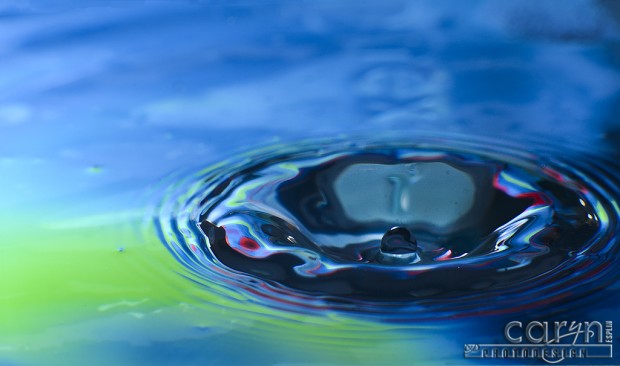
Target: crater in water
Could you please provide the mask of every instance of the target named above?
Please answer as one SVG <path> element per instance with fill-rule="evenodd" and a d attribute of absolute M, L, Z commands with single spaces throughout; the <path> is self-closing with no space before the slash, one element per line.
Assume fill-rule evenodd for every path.
<path fill-rule="evenodd" d="M 155 219 L 163 241 L 189 270 L 187 276 L 211 290 L 231 297 L 230 291 L 264 304 L 295 311 L 329 309 L 351 311 L 394 318 L 426 318 L 468 315 L 474 313 L 500 313 L 547 305 L 555 301 L 577 298 L 616 279 L 618 212 L 617 172 L 599 168 L 600 161 L 581 155 L 569 156 L 551 149 L 535 154 L 489 142 L 459 139 L 422 138 L 417 141 L 314 142 L 263 149 L 213 167 L 172 186 Z"/>

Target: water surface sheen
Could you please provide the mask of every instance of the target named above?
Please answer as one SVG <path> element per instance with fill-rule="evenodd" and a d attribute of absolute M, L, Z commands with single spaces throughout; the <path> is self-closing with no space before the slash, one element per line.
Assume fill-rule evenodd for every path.
<path fill-rule="evenodd" d="M 389 365 L 460 365 L 473 360 L 464 358 L 464 344 L 497 342 L 509 321 L 620 321 L 617 241 L 620 140 L 620 10 L 615 0 L 399 0 L 329 1 L 164 0 L 150 1 L 0 1 L 0 365 Z M 614 337 L 614 359 L 568 360 L 564 363 L 620 363 L 620 350 Z"/>
<path fill-rule="evenodd" d="M 270 147 L 248 153 L 212 167 L 179 183 L 161 205 L 155 219 L 163 242 L 189 271 L 188 275 L 207 288 L 228 287 L 266 305 L 295 312 L 312 312 L 326 308 L 389 319 L 425 319 L 506 313 L 539 308 L 553 302 L 579 298 L 616 279 L 618 214 L 617 197 L 618 171 L 600 167 L 601 161 L 576 152 L 570 156 L 561 150 L 541 149 L 537 153 L 493 141 L 460 137 L 448 138 L 415 136 L 408 140 L 363 139 L 318 141 Z"/>

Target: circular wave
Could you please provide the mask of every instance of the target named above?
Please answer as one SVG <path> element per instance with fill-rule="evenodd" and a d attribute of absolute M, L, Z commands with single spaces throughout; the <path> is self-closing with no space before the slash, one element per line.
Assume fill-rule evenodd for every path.
<path fill-rule="evenodd" d="M 518 312 L 579 298 L 617 280 L 619 209 L 615 198 L 620 197 L 620 174 L 614 165 L 586 154 L 548 147 L 529 153 L 518 146 L 471 138 L 420 137 L 409 140 L 358 139 L 354 142 L 335 140 L 272 146 L 250 152 L 175 182 L 157 209 L 153 220 L 163 243 L 187 270 L 186 277 L 223 296 L 296 312 L 309 312 L 329 309 L 394 319 L 424 319 Z"/>

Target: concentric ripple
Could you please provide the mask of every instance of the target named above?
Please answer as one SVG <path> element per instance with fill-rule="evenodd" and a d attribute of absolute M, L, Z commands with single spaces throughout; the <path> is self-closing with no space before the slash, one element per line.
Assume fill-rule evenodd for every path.
<path fill-rule="evenodd" d="M 545 147 L 530 153 L 520 147 L 469 138 L 421 137 L 409 140 L 356 139 L 354 143 L 341 140 L 308 142 L 264 148 L 216 165 L 171 185 L 153 220 L 164 243 L 186 269 L 185 275 L 211 292 L 235 299 L 298 312 L 330 309 L 395 319 L 421 319 L 515 312 L 576 299 L 604 287 L 618 277 L 618 205 L 620 174 L 613 165 L 588 155 Z"/>

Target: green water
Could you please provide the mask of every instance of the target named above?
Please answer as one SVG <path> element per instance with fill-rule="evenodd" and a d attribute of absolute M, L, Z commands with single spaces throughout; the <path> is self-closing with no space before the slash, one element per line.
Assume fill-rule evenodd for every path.
<path fill-rule="evenodd" d="M 1 246 L 2 276 L 7 280 L 0 282 L 2 312 L 0 322 L 0 364 L 35 365 L 55 364 L 74 365 L 87 363 L 95 365 L 164 364 L 246 364 L 381 364 L 385 362 L 401 364 L 428 359 L 430 350 L 421 347 L 414 330 L 427 328 L 422 326 L 383 325 L 340 315 L 312 316 L 281 312 L 252 304 L 251 300 L 229 301 L 214 296 L 180 275 L 182 269 L 160 243 L 154 233 L 144 229 L 143 221 L 135 212 L 119 213 L 112 215 L 99 215 L 61 222 L 44 220 L 2 231 L 2 242 L 11 244 Z M 96 223 L 105 220 L 120 221 L 102 225 Z"/>

